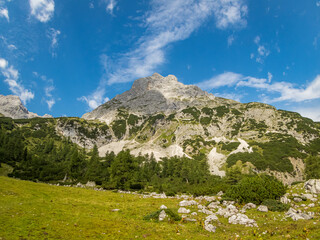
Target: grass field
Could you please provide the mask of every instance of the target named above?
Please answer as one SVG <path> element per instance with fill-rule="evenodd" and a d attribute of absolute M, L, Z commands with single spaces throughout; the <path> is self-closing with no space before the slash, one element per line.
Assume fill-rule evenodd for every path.
<path fill-rule="evenodd" d="M 0 239 L 239 239 L 320 239 L 319 204 L 311 210 L 317 213 L 313 220 L 300 220 L 295 222 L 291 219 L 283 220 L 284 213 L 262 213 L 255 210 L 249 210 L 246 214 L 257 221 L 259 228 L 253 228 L 228 224 L 226 219 L 219 217 L 220 223 L 214 223 L 217 227 L 216 233 L 210 233 L 204 230 L 200 220 L 205 218 L 205 214 L 198 214 L 196 222 L 159 222 L 142 220 L 144 216 L 159 209 L 162 204 L 177 212 L 179 199 L 157 199 L 149 198 L 145 199 L 138 195 L 116 193 L 109 191 L 96 191 L 87 189 L 53 186 L 46 184 L 17 180 L 6 177 L 0 177 Z M 110 211 L 113 209 L 121 209 L 117 212 Z M 196 207 L 192 207 L 195 212 Z"/>

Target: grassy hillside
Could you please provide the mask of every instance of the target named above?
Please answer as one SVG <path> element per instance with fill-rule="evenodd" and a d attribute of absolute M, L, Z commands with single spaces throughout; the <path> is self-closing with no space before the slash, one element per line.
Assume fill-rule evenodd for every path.
<path fill-rule="evenodd" d="M 53 186 L 45 184 L 18 180 L 0 176 L 0 239 L 206 239 L 211 238 L 218 239 L 307 239 L 320 239 L 319 204 L 311 210 L 317 213 L 313 220 L 300 220 L 296 222 L 290 219 L 279 221 L 283 219 L 284 213 L 271 212 L 263 213 L 252 210 L 247 211 L 248 217 L 256 220 L 259 228 L 244 227 L 240 225 L 232 225 L 227 223 L 227 219 L 220 217 L 220 223 L 215 223 L 218 232 L 214 233 L 206 232 L 201 225 L 201 220 L 206 216 L 199 213 L 196 217 L 197 222 L 155 222 L 143 220 L 144 216 L 159 209 L 162 204 L 177 212 L 179 199 L 157 199 L 149 198 L 145 199 L 138 195 L 124 194 L 107 191 L 102 192 L 86 189 Z M 120 212 L 112 212 L 111 209 L 120 209 Z M 193 211 L 198 210 L 193 206 Z"/>

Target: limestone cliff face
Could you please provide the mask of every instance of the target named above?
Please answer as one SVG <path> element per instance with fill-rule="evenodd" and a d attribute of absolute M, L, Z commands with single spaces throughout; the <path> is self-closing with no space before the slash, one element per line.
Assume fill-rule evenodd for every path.
<path fill-rule="evenodd" d="M 8 117 L 15 119 L 26 119 L 30 118 L 41 117 L 35 113 L 29 112 L 25 106 L 22 103 L 19 97 L 14 95 L 7 95 L 9 96 L 0 95 L 0 113 L 5 116 Z M 47 114 L 42 117 L 49 118 L 53 116 Z"/>
<path fill-rule="evenodd" d="M 245 170 L 249 165 L 256 171 L 266 171 L 287 183 L 302 180 L 304 164 L 301 160 L 298 167 L 292 160 L 303 156 L 305 147 L 320 136 L 320 127 L 311 120 L 302 117 L 297 113 L 279 110 L 270 105 L 254 102 L 245 104 L 222 98 L 216 97 L 195 86 L 181 84 L 174 75 L 164 77 L 156 73 L 149 77 L 139 79 L 134 82 L 130 90 L 119 95 L 89 113 L 84 114 L 82 118 L 107 124 L 110 137 L 105 143 L 97 139 L 97 143 L 101 156 L 108 151 L 118 152 L 124 149 L 130 149 L 133 154 L 153 154 L 158 161 L 163 157 L 170 157 L 175 155 L 189 157 L 194 157 L 203 154 L 207 157 L 210 170 L 212 174 L 223 176 L 228 164 L 228 158 L 239 153 L 258 154 L 262 159 L 260 163 L 248 162 L 243 158 L 241 165 Z M 269 144 L 282 145 L 285 141 L 290 141 L 301 149 L 297 151 L 289 147 L 288 156 L 279 148 L 276 153 L 280 156 L 279 160 L 273 158 L 273 151 Z M 278 167 L 277 161 L 283 161 Z"/>
<path fill-rule="evenodd" d="M 128 109 L 132 112 L 139 115 L 152 115 L 160 112 L 168 114 L 178 111 L 189 106 L 217 105 L 218 101 L 213 95 L 201 90 L 199 87 L 192 85 L 185 85 L 179 82 L 175 76 L 171 75 L 164 77 L 157 73 L 156 73 L 149 77 L 139 79 L 134 82 L 130 90 L 122 94 L 117 96 L 108 102 L 100 106 L 96 109 L 89 113 L 85 114 L 81 117 L 88 120 L 97 119 L 110 123 L 115 117 L 115 111 L 120 108 Z"/>

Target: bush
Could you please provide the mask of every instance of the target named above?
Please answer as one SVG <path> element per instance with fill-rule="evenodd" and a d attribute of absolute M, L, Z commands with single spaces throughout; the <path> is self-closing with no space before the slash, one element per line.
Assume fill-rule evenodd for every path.
<path fill-rule="evenodd" d="M 264 205 L 268 207 L 268 210 L 273 211 L 281 212 L 285 211 L 289 211 L 287 210 L 291 207 L 287 204 L 284 204 L 279 201 L 272 199 L 267 199 L 262 202 L 262 205 Z"/>
<path fill-rule="evenodd" d="M 178 214 L 173 212 L 171 209 L 164 209 L 164 210 L 170 219 L 174 220 L 175 221 L 180 221 L 181 219 L 181 218 Z M 147 215 L 142 219 L 146 220 L 153 220 L 158 221 L 160 213 L 163 210 L 159 210 L 157 211 L 150 213 L 152 214 Z"/>
<path fill-rule="evenodd" d="M 307 156 L 306 162 L 305 160 L 306 165 L 305 172 L 307 181 L 309 179 L 320 179 L 320 157 L 316 156 L 309 156 L 308 158 Z"/>
<path fill-rule="evenodd" d="M 225 197 L 231 198 L 241 203 L 247 203 L 251 202 L 257 204 L 261 204 L 264 200 L 269 199 L 279 199 L 283 195 L 284 195 L 286 191 L 286 187 L 279 181 L 273 177 L 265 175 L 257 175 L 253 176 L 249 176 L 245 177 L 241 180 L 235 185 L 230 187 L 226 192 Z"/>

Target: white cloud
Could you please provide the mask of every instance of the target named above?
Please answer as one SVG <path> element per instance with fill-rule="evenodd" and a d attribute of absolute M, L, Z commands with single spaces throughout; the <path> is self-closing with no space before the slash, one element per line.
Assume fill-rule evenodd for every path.
<path fill-rule="evenodd" d="M 166 61 L 165 56 L 167 46 L 172 43 L 186 39 L 206 21 L 211 15 L 215 15 L 217 27 L 223 29 L 229 27 L 242 27 L 246 25 L 245 17 L 247 12 L 247 7 L 244 5 L 242 0 L 220 0 L 216 1 L 200 0 L 153 0 L 151 3 L 151 9 L 143 16 L 143 25 L 145 28 L 145 33 L 138 40 L 138 45 L 127 53 L 121 54 L 120 58 L 112 63 L 106 56 L 102 55 L 105 72 L 98 87 L 90 96 L 79 98 L 88 103 L 91 107 L 96 105 L 102 103 L 106 85 L 128 82 L 141 77 L 145 77 L 152 74 L 154 70 Z"/>
<path fill-rule="evenodd" d="M 254 43 L 258 46 L 257 51 L 257 55 L 256 59 L 255 59 L 257 63 L 263 64 L 265 58 L 270 55 L 270 50 L 265 47 L 264 45 L 260 44 L 261 40 L 260 36 L 256 36 L 254 39 Z M 251 60 L 252 59 L 254 58 L 254 54 L 252 53 L 250 56 Z"/>
<path fill-rule="evenodd" d="M 210 79 L 197 84 L 197 86 L 198 86 L 203 89 L 208 91 L 214 88 L 217 88 L 225 86 L 232 86 L 236 84 L 238 82 L 243 79 L 243 76 L 240 74 L 235 73 L 231 72 L 227 72 L 213 77 Z"/>
<path fill-rule="evenodd" d="M 215 96 L 224 98 L 229 99 L 230 99 L 240 102 L 242 97 L 244 96 L 238 94 L 232 93 L 214 93 Z"/>
<path fill-rule="evenodd" d="M 113 11 L 117 4 L 116 0 L 106 0 L 106 5 L 107 3 L 106 10 L 106 11 L 112 15 L 113 15 Z"/>
<path fill-rule="evenodd" d="M 2 58 L 0 58 L 0 68 L 2 69 L 6 69 L 8 65 L 8 64 L 7 60 L 6 60 Z"/>
<path fill-rule="evenodd" d="M 316 4 L 317 7 L 320 7 L 320 1 L 317 1 Z"/>
<path fill-rule="evenodd" d="M 270 83 L 272 80 L 273 76 L 269 71 L 268 73 L 268 82 Z"/>
<path fill-rule="evenodd" d="M 15 45 L 11 44 L 7 46 L 9 50 L 16 50 L 17 48 Z"/>
<path fill-rule="evenodd" d="M 54 13 L 54 11 L 55 5 L 54 0 L 29 0 L 29 3 L 31 11 L 31 15 L 35 16 L 40 22 L 45 22 L 49 21 L 52 17 Z"/>
<path fill-rule="evenodd" d="M 47 106 L 48 104 L 48 109 L 51 111 L 52 108 L 55 103 L 55 100 L 53 99 L 49 99 L 51 100 L 46 100 Z"/>
<path fill-rule="evenodd" d="M 318 106 L 314 107 L 302 107 L 294 108 L 291 110 L 298 112 L 303 116 L 312 119 L 314 121 L 319 121 L 320 123 L 320 107 Z"/>
<path fill-rule="evenodd" d="M 247 6 L 242 4 L 242 1 L 236 0 L 219 0 L 217 1 L 212 1 L 215 6 L 214 5 L 214 10 L 216 21 L 216 26 L 221 29 L 222 29 L 229 28 L 227 27 L 234 25 L 232 26 L 244 27 L 248 24 L 245 18 L 248 12 Z"/>
<path fill-rule="evenodd" d="M 206 80 L 197 84 L 201 89 L 208 90 L 225 86 L 232 87 L 230 86 L 239 87 L 246 87 L 255 88 L 259 90 L 263 90 L 267 92 L 281 95 L 278 97 L 274 97 L 272 98 L 264 96 L 264 101 L 271 103 L 276 102 L 286 101 L 293 102 L 301 102 L 305 101 L 310 100 L 320 99 L 320 74 L 309 84 L 304 88 L 297 88 L 292 84 L 288 82 L 275 82 L 271 83 L 272 74 L 268 73 L 268 79 L 264 78 L 257 78 L 249 76 L 244 76 L 240 74 L 229 72 L 218 75 L 208 80 Z"/>
<path fill-rule="evenodd" d="M 0 58 L 0 70 L 2 74 L 6 79 L 3 81 L 8 84 L 10 89 L 12 93 L 20 97 L 21 101 L 25 104 L 29 101 L 34 98 L 34 94 L 29 90 L 24 88 L 24 87 L 21 82 L 18 81 L 19 76 L 19 72 L 11 65 L 10 67 L 6 59 Z"/>
<path fill-rule="evenodd" d="M 57 30 L 53 28 L 50 28 L 47 34 L 48 37 L 51 41 L 51 46 L 50 46 L 52 57 L 56 57 L 57 56 L 56 49 L 58 46 L 58 37 L 61 33 L 60 30 Z"/>
<path fill-rule="evenodd" d="M 233 43 L 235 39 L 233 34 L 229 36 L 227 42 L 228 42 L 228 46 L 231 46 Z"/>
<path fill-rule="evenodd" d="M 6 8 L 1 8 L 0 11 L 0 17 L 2 17 L 6 18 L 9 23 L 9 16 L 8 9 Z"/>

